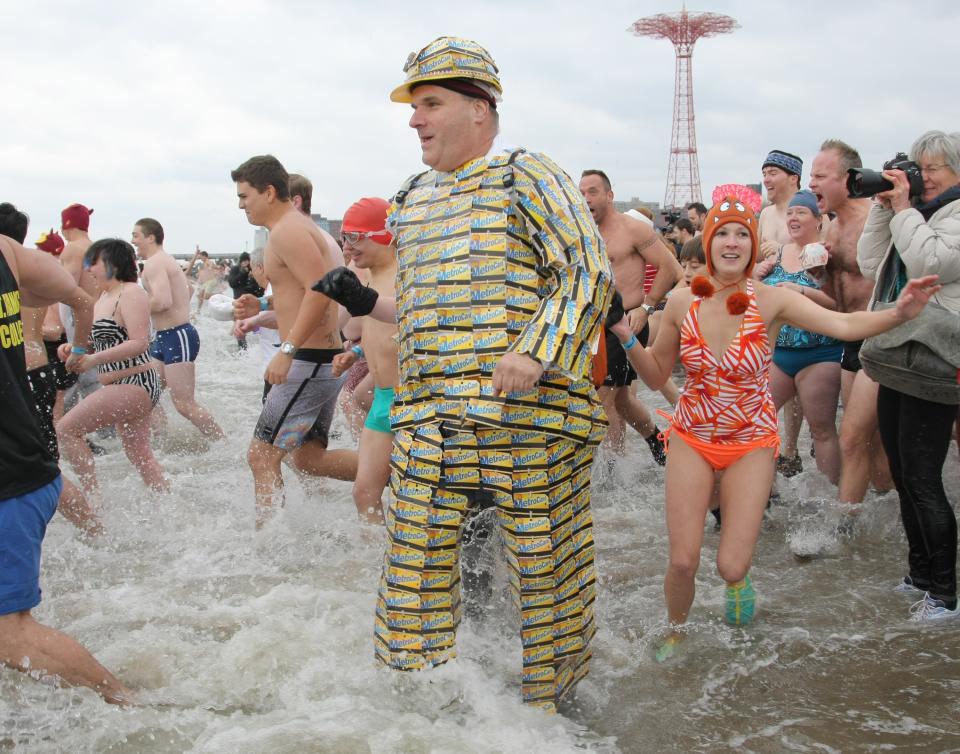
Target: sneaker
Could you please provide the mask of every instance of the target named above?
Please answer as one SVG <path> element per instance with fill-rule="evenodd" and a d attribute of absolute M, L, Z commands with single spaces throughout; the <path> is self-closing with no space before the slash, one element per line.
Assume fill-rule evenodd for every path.
<path fill-rule="evenodd" d="M 651 454 L 655 463 L 661 466 L 665 466 L 667 458 L 665 449 L 663 443 L 659 438 L 659 431 L 655 426 L 653 432 L 645 439 L 650 449 Z"/>
<path fill-rule="evenodd" d="M 754 618 L 756 594 L 749 573 L 739 584 L 726 586 L 726 621 L 732 625 L 748 625 Z"/>
<path fill-rule="evenodd" d="M 792 457 L 787 457 L 781 454 L 777 460 L 777 471 L 785 477 L 791 477 L 803 471 L 803 463 L 798 453 Z"/>
<path fill-rule="evenodd" d="M 896 593 L 907 594 L 911 595 L 924 594 L 926 590 L 923 590 L 914 585 L 912 579 L 909 575 L 902 578 L 902 580 L 892 589 Z"/>
<path fill-rule="evenodd" d="M 923 598 L 912 606 L 910 609 L 911 614 L 909 620 L 913 622 L 923 623 L 943 621 L 960 617 L 960 604 L 952 610 L 945 607 L 944 601 L 937 599 L 931 597 L 929 593 L 925 593 Z"/>

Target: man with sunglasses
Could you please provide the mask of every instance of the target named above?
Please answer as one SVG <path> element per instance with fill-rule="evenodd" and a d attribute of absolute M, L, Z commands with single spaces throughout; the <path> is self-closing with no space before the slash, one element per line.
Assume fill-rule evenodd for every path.
<path fill-rule="evenodd" d="M 267 154 L 249 159 L 230 174 L 236 183 L 239 205 L 252 225 L 268 227 L 270 236 L 264 251 L 264 269 L 272 288 L 272 299 L 281 345 L 265 370 L 265 380 L 273 386 L 266 397 L 247 455 L 254 479 L 258 528 L 265 524 L 275 507 L 283 503 L 281 461 L 289 453 L 297 471 L 348 481 L 355 480 L 357 461 L 356 450 L 327 450 L 328 434 L 342 380 L 332 375 L 331 361 L 342 349 L 338 320 L 338 309 L 327 296 L 311 291 L 311 285 L 328 271 L 342 264 L 342 254 L 334 242 L 328 242 L 317 226 L 290 201 L 289 174 L 276 158 Z M 235 318 L 249 316 L 250 295 L 245 295 L 235 301 Z"/>
<path fill-rule="evenodd" d="M 495 147 L 502 87 L 490 53 L 471 40 L 442 36 L 408 58 L 405 82 L 392 92 L 391 99 L 413 107 L 409 125 L 417 131 L 423 161 L 431 170 L 410 178 L 394 199 L 390 222 L 398 253 L 397 304 L 399 382 L 391 418 L 394 439 L 388 528 L 390 537 L 378 594 L 375 629 L 377 658 L 392 668 L 411 670 L 438 665 L 455 656 L 455 633 L 462 613 L 459 561 L 466 520 L 476 508 L 494 507 L 502 532 L 514 600 L 520 609 L 523 665 L 520 688 L 524 700 L 551 712 L 589 668 L 595 582 L 589 488 L 593 451 L 605 431 L 603 412 L 587 373 L 613 289 L 603 241 L 574 182 L 545 155 Z M 351 305 L 355 314 L 373 310 L 378 298 L 363 291 Z"/>

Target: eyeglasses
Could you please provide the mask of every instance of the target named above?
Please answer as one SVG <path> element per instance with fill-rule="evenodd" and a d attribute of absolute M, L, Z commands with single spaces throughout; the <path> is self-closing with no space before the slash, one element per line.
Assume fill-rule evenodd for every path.
<path fill-rule="evenodd" d="M 341 237 L 341 241 L 344 243 L 349 243 L 350 245 L 354 245 L 362 239 L 389 234 L 385 229 L 380 231 L 362 232 L 342 232 Z"/>
<path fill-rule="evenodd" d="M 928 175 L 936 173 L 944 168 L 949 167 L 946 163 L 937 165 L 921 166 L 920 169 L 921 174 L 925 174 Z"/>

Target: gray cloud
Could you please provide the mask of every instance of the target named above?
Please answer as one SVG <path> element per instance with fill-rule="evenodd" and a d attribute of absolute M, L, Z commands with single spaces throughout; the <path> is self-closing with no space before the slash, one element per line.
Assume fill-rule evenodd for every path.
<path fill-rule="evenodd" d="M 473 37 L 492 50 L 506 86 L 502 114 L 505 140 L 549 153 L 574 176 L 588 166 L 609 170 L 618 196 L 662 201 L 670 137 L 674 63 L 668 42 L 636 38 L 625 30 L 644 12 L 670 11 L 669 5 L 641 7 L 625 1 L 484 2 L 475 4 L 370 2 L 159 2 L 151 5 L 114 2 L 33 2 L 8 15 L 3 58 L 7 96 L 0 147 L 0 199 L 12 201 L 33 216 L 32 235 L 59 221 L 59 209 L 76 200 L 95 207 L 94 234 L 127 236 L 136 218 L 150 214 L 165 224 L 170 250 L 240 251 L 253 235 L 237 207 L 228 171 L 252 154 L 270 152 L 315 182 L 315 208 L 335 218 L 360 195 L 390 195 L 406 175 L 421 169 L 417 145 L 406 125 L 410 110 L 387 102 L 386 95 L 401 79 L 405 55 L 443 33 Z M 759 164 L 770 147 L 799 153 L 808 165 L 822 139 L 836 135 L 859 147 L 866 163 L 875 166 L 929 128 L 960 129 L 960 103 L 954 95 L 952 37 L 939 41 L 960 23 L 958 4 L 944 0 L 914 7 L 900 2 L 717 2 L 715 10 L 736 17 L 742 26 L 733 34 L 701 41 L 694 56 L 697 133 L 704 195 L 718 183 L 759 180 Z"/>

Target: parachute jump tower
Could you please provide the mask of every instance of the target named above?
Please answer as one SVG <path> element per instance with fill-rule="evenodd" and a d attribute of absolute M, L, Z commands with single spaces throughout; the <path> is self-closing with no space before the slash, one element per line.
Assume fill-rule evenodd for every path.
<path fill-rule="evenodd" d="M 731 32 L 740 26 L 733 17 L 712 13 L 688 13 L 685 7 L 680 13 L 654 15 L 642 18 L 632 24 L 628 30 L 639 36 L 671 40 L 675 48 L 676 68 L 672 134 L 664 207 L 681 207 L 688 203 L 702 201 L 696 141 L 692 77 L 692 58 L 694 45 L 698 39 Z"/>

